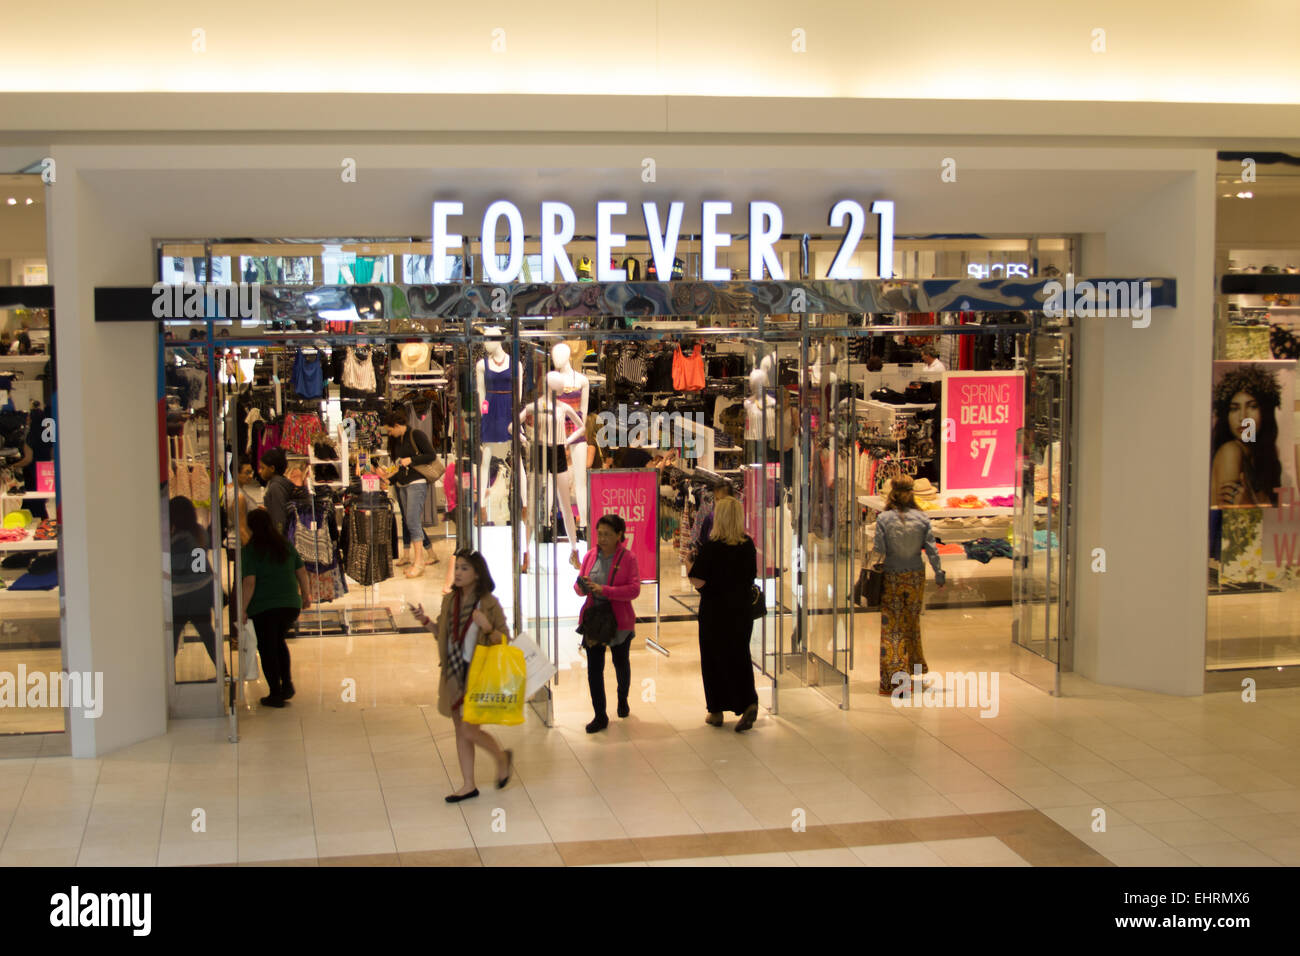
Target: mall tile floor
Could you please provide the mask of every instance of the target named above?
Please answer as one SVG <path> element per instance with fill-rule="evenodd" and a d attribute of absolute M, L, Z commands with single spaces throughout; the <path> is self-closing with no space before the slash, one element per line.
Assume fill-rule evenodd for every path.
<path fill-rule="evenodd" d="M 303 865 L 1047 865 L 1272 866 L 1300 864 L 1300 690 L 1264 690 L 1253 704 L 1225 692 L 1188 699 L 1103 687 L 1070 677 L 1063 697 L 1051 697 L 1005 673 L 1005 609 L 926 613 L 927 654 L 934 669 L 1000 668 L 999 714 L 983 719 L 978 708 L 897 708 L 876 694 L 873 653 L 858 653 L 850 710 L 841 710 L 812 688 L 781 688 L 779 716 L 765 712 L 747 735 L 706 726 L 693 623 L 664 626 L 670 659 L 635 644 L 632 716 L 593 736 L 582 731 L 591 713 L 582 669 L 562 671 L 551 730 L 531 714 L 525 726 L 494 730 L 516 754 L 516 775 L 504 792 L 492 789 L 492 764 L 479 758 L 480 797 L 451 807 L 442 800 L 459 782 L 450 722 L 430 707 L 437 668 L 431 638 L 417 634 L 295 640 L 296 699 L 283 711 L 251 706 L 240 720 L 241 743 L 229 745 L 227 720 L 174 721 L 167 735 L 94 760 L 24 757 L 0 760 L 0 865 L 298 864 Z M 863 614 L 858 647 L 874 650 L 876 622 Z M 339 688 L 348 676 L 357 680 L 357 703 L 344 703 Z"/>

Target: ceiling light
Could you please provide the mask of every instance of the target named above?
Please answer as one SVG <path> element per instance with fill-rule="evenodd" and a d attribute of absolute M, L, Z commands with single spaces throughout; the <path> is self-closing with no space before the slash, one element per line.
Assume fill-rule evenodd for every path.
<path fill-rule="evenodd" d="M 7 204 L 12 206 L 17 204 L 17 200 L 13 197 L 9 197 L 7 200 Z"/>
<path fill-rule="evenodd" d="M 28 197 L 25 201 L 26 206 L 27 205 L 31 205 L 35 202 L 32 198 Z"/>
<path fill-rule="evenodd" d="M 1239 192 L 1236 194 L 1236 198 L 1249 199 L 1253 198 L 1253 192 L 1247 191 L 1245 192 Z"/>

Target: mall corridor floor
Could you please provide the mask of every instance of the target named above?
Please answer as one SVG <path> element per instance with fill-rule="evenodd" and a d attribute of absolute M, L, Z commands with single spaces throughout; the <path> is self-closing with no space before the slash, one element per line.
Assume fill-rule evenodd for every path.
<path fill-rule="evenodd" d="M 779 717 L 765 711 L 751 732 L 705 726 L 693 625 L 677 624 L 671 660 L 652 654 L 639 640 L 633 655 L 632 714 L 596 736 L 583 733 L 591 712 L 582 670 L 562 671 L 551 730 L 531 714 L 523 727 L 491 728 L 516 755 L 516 775 L 503 792 L 492 788 L 493 766 L 480 756 L 477 774 L 481 797 L 452 806 L 442 800 L 459 782 L 451 725 L 431 704 L 430 642 L 419 634 L 294 642 L 298 697 L 283 711 L 252 707 L 241 719 L 241 742 L 230 745 L 226 720 L 172 722 L 168 735 L 93 760 L 24 756 L 0 761 L 0 865 L 572 865 L 1271 866 L 1300 864 L 1300 689 L 1261 691 L 1257 703 L 1226 692 L 1185 699 L 1102 687 L 1071 676 L 1064 697 L 1052 698 L 1003 673 L 996 717 L 981 717 L 979 708 L 899 708 L 876 694 L 874 671 L 855 674 L 850 710 L 840 710 L 813 689 L 781 689 Z M 348 673 L 359 674 L 357 703 L 343 702 L 337 688 Z"/>

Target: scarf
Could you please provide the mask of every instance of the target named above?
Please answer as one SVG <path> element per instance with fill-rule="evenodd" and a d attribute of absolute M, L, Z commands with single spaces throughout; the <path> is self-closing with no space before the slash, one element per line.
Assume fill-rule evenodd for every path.
<path fill-rule="evenodd" d="M 469 660 L 472 659 L 473 649 L 477 643 L 479 628 L 472 620 L 473 611 L 479 607 L 477 600 L 462 621 L 462 592 L 457 587 L 453 604 L 453 615 L 449 625 L 448 666 L 457 683 L 462 687 L 466 684 Z M 468 647 L 469 657 L 465 656 Z"/>

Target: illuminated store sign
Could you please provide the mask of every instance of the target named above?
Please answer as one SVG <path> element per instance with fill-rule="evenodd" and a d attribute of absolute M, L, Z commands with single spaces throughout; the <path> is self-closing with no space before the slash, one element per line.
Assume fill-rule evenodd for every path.
<path fill-rule="evenodd" d="M 500 199 L 487 207 L 479 230 L 483 266 L 488 282 L 511 283 L 520 279 L 524 258 L 524 219 L 517 205 Z M 576 219 L 573 208 L 564 202 L 543 202 L 540 207 L 540 232 L 542 282 L 578 281 L 564 247 L 574 236 Z M 753 201 L 748 206 L 748 261 L 750 278 L 786 279 L 773 246 L 783 232 L 783 212 L 775 202 Z M 683 202 L 670 202 L 665 223 L 655 202 L 644 202 L 641 212 L 658 276 L 671 276 L 685 207 Z M 845 231 L 828 274 L 829 279 L 857 279 L 863 276 L 850 262 L 864 233 L 868 212 L 854 200 L 839 200 L 829 212 L 828 225 Z M 626 245 L 626 236 L 615 218 L 629 215 L 628 203 L 620 201 L 601 201 L 596 204 L 597 233 L 596 278 L 602 282 L 627 282 L 626 271 L 610 264 L 615 250 Z M 717 263 L 718 250 L 732 246 L 733 234 L 720 230 L 719 218 L 733 214 L 733 203 L 724 201 L 704 201 L 701 210 L 702 280 L 727 281 L 733 278 L 730 269 Z M 439 201 L 432 202 L 432 261 L 435 283 L 448 283 L 447 257 L 461 250 L 463 237 L 449 220 L 464 213 L 463 202 Z M 878 276 L 883 279 L 893 278 L 894 202 L 880 199 L 871 204 L 870 212 L 878 217 Z M 497 230 L 504 218 L 507 231 L 506 265 L 499 265 Z"/>
<path fill-rule="evenodd" d="M 1021 277 L 1026 278 L 1030 276 L 1028 263 L 996 263 L 992 264 L 968 263 L 967 268 L 967 273 L 970 278 L 985 279 L 996 277 L 999 272 L 1006 278 Z"/>

